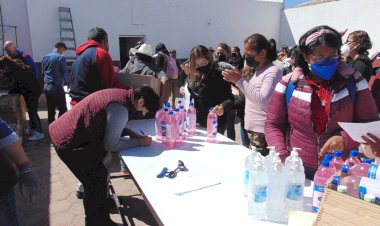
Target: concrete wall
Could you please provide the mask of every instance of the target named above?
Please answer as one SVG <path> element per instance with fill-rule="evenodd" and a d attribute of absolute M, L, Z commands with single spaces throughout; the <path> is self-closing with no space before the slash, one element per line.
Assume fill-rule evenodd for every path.
<path fill-rule="evenodd" d="M 19 48 L 24 50 L 28 53 L 33 56 L 31 40 L 30 31 L 29 27 L 27 5 L 26 0 L 0 0 L 1 8 L 2 9 L 3 25 L 17 26 L 16 31 L 17 29 L 17 39 Z M 5 41 L 10 40 L 15 42 L 14 29 L 6 27 L 4 32 L 5 36 Z M 2 50 L 0 53 L 2 56 Z M 4 42 L 0 42 L 2 44 Z"/>
<path fill-rule="evenodd" d="M 374 53 L 376 50 L 380 50 L 380 32 L 378 24 L 378 15 L 380 11 L 380 0 L 340 0 L 342 1 L 331 2 L 318 5 L 295 8 L 284 10 L 281 14 L 281 21 L 280 44 L 292 46 L 296 44 L 301 36 L 307 31 L 312 28 L 319 25 L 328 25 L 339 31 L 349 28 L 343 39 L 345 41 L 348 34 L 353 31 L 358 30 L 362 30 L 367 31 L 373 43 L 372 51 L 370 49 L 370 54 Z"/>
<path fill-rule="evenodd" d="M 102 27 L 109 33 L 110 55 L 115 60 L 119 60 L 119 36 L 126 35 L 146 35 L 146 41 L 154 47 L 159 42 L 164 42 L 169 49 L 175 48 L 179 58 L 187 58 L 192 47 L 198 44 L 215 47 L 220 42 L 241 46 L 244 38 L 253 33 L 261 33 L 268 38 L 275 38 L 278 42 L 280 35 L 280 13 L 283 8 L 283 1 L 223 0 L 113 0 L 70 0 L 27 0 L 31 36 L 33 52 L 37 61 L 50 51 L 53 44 L 59 40 L 58 6 L 71 7 L 77 44 L 83 43 L 87 38 L 87 31 L 94 26 Z"/>

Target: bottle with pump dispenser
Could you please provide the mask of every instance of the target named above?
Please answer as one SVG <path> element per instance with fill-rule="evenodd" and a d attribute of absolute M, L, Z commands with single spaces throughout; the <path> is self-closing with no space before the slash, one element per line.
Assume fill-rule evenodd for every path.
<path fill-rule="evenodd" d="M 248 195 L 248 215 L 257 220 L 265 220 L 266 218 L 267 193 L 268 179 L 264 163 L 264 159 L 261 154 L 262 153 L 257 153 L 253 166 L 250 172 L 249 180 Z"/>
<path fill-rule="evenodd" d="M 285 175 L 279 154 L 277 153 L 273 158 L 272 163 L 268 166 L 271 168 L 268 172 L 268 180 L 267 203 L 267 219 L 272 222 L 286 223 L 288 219 L 288 213 L 286 208 L 285 197 Z"/>
<path fill-rule="evenodd" d="M 288 210 L 302 211 L 303 209 L 304 186 L 305 182 L 305 174 L 303 166 L 301 161 L 297 157 L 290 162 L 286 172 L 287 173 L 286 178 L 287 178 L 286 183 L 286 205 Z"/>
<path fill-rule="evenodd" d="M 254 147 L 251 154 L 246 157 L 245 162 L 244 180 L 244 197 L 246 197 L 247 199 L 248 193 L 248 186 L 249 182 L 250 172 L 252 169 L 257 153 L 256 148 Z"/>

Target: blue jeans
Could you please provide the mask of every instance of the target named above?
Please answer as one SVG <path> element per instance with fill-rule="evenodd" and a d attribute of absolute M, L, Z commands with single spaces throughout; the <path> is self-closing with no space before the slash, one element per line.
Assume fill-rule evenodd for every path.
<path fill-rule="evenodd" d="M 62 86 L 55 86 L 47 84 L 45 86 L 45 92 L 47 104 L 48 112 L 48 121 L 49 125 L 51 123 L 55 120 L 56 108 L 58 109 L 59 113 L 58 117 L 59 117 L 64 114 L 67 110 L 65 95 L 65 94 L 64 90 Z"/>
<path fill-rule="evenodd" d="M 241 134 L 242 145 L 248 148 L 249 148 L 249 143 L 247 131 L 244 128 L 244 116 L 242 120 L 241 118 L 240 136 Z"/>
<path fill-rule="evenodd" d="M 16 206 L 15 193 L 13 188 L 3 193 L 0 197 L 0 226 L 18 226 L 19 224 L 17 215 Z"/>

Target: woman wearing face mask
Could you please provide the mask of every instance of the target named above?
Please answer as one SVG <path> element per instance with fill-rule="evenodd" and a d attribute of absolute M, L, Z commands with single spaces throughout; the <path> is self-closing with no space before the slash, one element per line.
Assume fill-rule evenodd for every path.
<path fill-rule="evenodd" d="M 372 48 L 372 43 L 369 36 L 367 32 L 363 31 L 354 31 L 349 34 L 345 44 L 341 47 L 342 55 L 347 56 L 347 63 L 356 70 L 360 72 L 361 74 L 368 82 L 373 74 L 372 67 L 372 63 L 368 55 L 368 50 Z"/>
<path fill-rule="evenodd" d="M 194 98 L 194 103 L 197 110 L 197 122 L 202 126 L 206 127 L 207 123 L 207 117 L 210 107 L 214 107 L 214 111 L 218 116 L 218 132 L 223 133 L 226 122 L 226 113 L 230 112 L 234 105 L 234 98 L 231 91 L 231 85 L 223 79 L 221 68 L 214 62 L 210 51 L 204 46 L 200 45 L 195 47 L 191 50 L 189 63 L 190 69 L 190 73 L 188 81 L 188 88 L 192 98 Z"/>
<path fill-rule="evenodd" d="M 295 71 L 283 77 L 276 87 L 270 105 L 265 128 L 265 132 L 269 146 L 275 146 L 283 161 L 289 154 L 293 147 L 301 148 L 299 155 L 302 159 L 304 164 L 306 177 L 312 180 L 325 153 L 331 153 L 335 150 L 342 150 L 344 157 L 347 157 L 350 149 L 357 148 L 358 143 L 352 140 L 340 127 L 337 122 L 366 122 L 379 120 L 379 116 L 372 96 L 368 88 L 367 82 L 359 73 L 343 62 L 339 62 L 339 51 L 342 44 L 340 34 L 335 30 L 327 26 L 318 26 L 305 33 L 299 40 L 299 48 L 300 54 L 297 59 Z"/>
<path fill-rule="evenodd" d="M 255 72 L 251 79 L 247 81 L 242 78 L 240 71 L 236 70 L 227 70 L 223 72 L 223 75 L 226 80 L 233 83 L 242 91 L 245 96 L 245 128 L 248 132 L 249 142 L 251 148 L 256 146 L 256 150 L 260 152 L 264 155 L 268 154 L 266 138 L 264 134 L 264 124 L 267 117 L 267 109 L 275 86 L 282 76 L 282 72 L 272 63 L 277 57 L 275 50 L 271 48 L 269 43 L 265 37 L 259 34 L 254 34 L 244 40 L 244 46 L 245 58 L 247 66 L 251 67 Z"/>
<path fill-rule="evenodd" d="M 217 47 L 215 53 L 215 60 L 218 62 L 222 62 L 229 63 L 230 54 L 231 50 L 229 46 L 225 43 L 220 43 Z"/>

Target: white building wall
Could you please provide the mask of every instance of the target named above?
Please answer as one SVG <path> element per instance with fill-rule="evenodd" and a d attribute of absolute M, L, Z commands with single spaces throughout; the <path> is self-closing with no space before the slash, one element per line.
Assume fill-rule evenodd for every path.
<path fill-rule="evenodd" d="M 2 9 L 3 25 L 16 26 L 17 34 L 18 47 L 22 49 L 28 53 L 33 56 L 31 44 L 31 39 L 28 20 L 28 16 L 27 5 L 26 0 L 0 0 L 1 8 Z M 5 36 L 5 41 L 9 40 L 15 42 L 14 29 L 6 27 L 4 32 Z"/>
<path fill-rule="evenodd" d="M 280 13 L 283 8 L 283 1 L 222 0 L 99 0 L 27 0 L 32 46 L 35 57 L 38 62 L 46 53 L 51 51 L 53 44 L 59 40 L 59 30 L 58 7 L 62 6 L 71 8 L 75 31 L 78 45 L 86 41 L 87 37 L 87 31 L 94 26 L 103 27 L 109 35 L 110 53 L 113 60 L 119 60 L 119 35 L 146 35 L 146 41 L 154 47 L 159 42 L 164 42 L 168 49 L 176 49 L 179 58 L 187 58 L 192 47 L 198 44 L 215 47 L 219 42 L 225 42 L 231 45 L 242 46 L 244 38 L 253 33 L 260 33 L 269 38 L 273 38 L 278 41 L 280 36 Z"/>
<path fill-rule="evenodd" d="M 328 25 L 339 31 L 349 28 L 343 39 L 345 41 L 348 34 L 353 31 L 358 30 L 364 30 L 368 33 L 373 43 L 372 51 L 370 49 L 370 54 L 374 53 L 376 50 L 380 50 L 380 33 L 378 16 L 380 12 L 380 0 L 341 0 L 322 4 L 284 10 L 281 16 L 281 28 L 280 43 L 291 46 L 295 45 L 303 34 L 310 29 L 319 25 Z"/>

